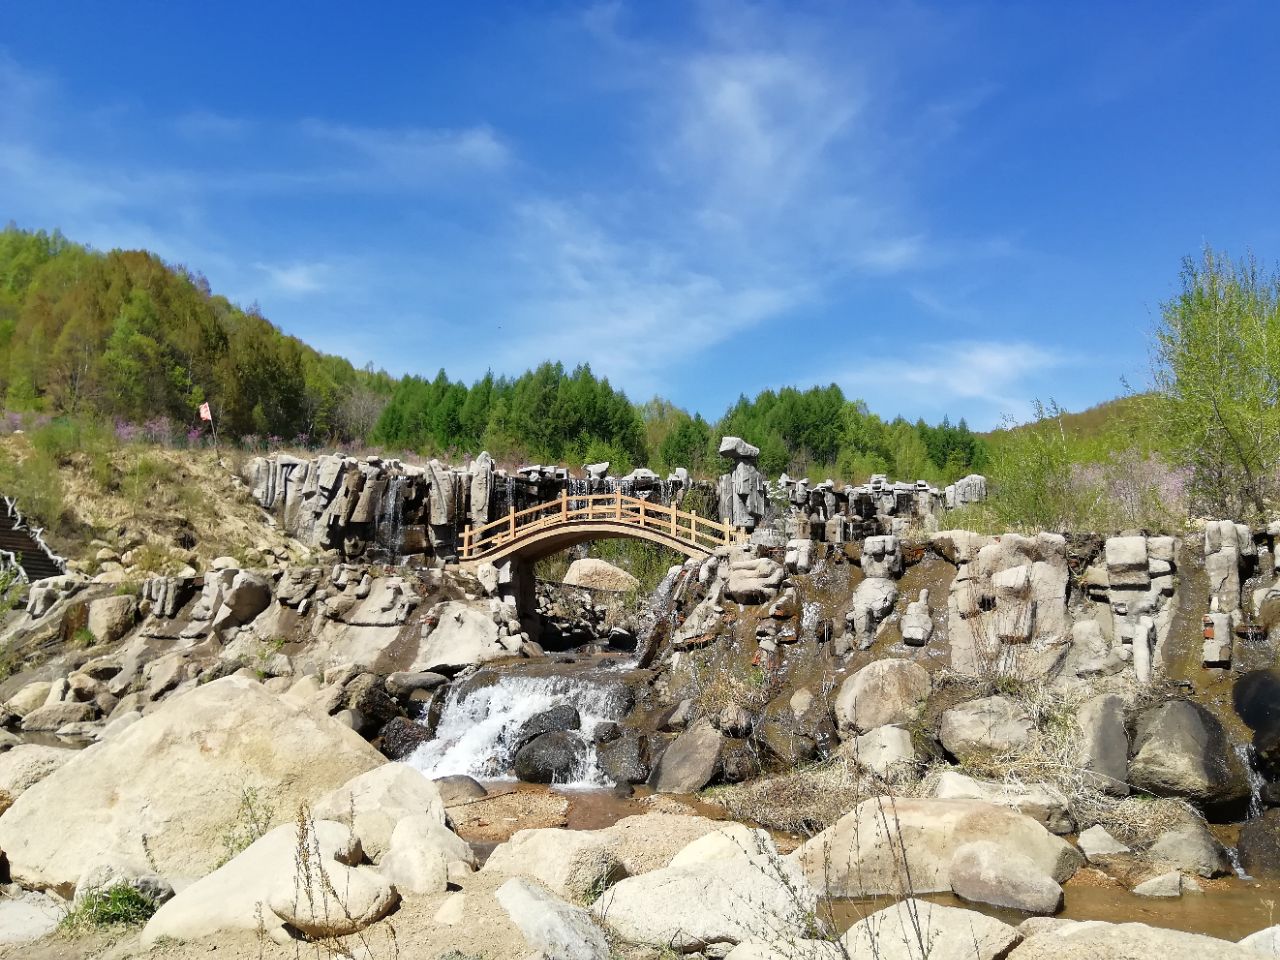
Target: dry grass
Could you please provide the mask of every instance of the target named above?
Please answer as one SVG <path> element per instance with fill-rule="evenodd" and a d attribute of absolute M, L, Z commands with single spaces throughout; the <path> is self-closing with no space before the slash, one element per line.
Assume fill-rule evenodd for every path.
<path fill-rule="evenodd" d="M 724 807 L 734 819 L 754 822 L 766 827 L 799 835 L 812 836 L 831 826 L 860 802 L 873 794 L 873 784 L 852 762 L 841 758 L 834 758 L 824 762 L 753 780 L 742 784 L 717 787 L 703 792 L 706 799 Z"/>

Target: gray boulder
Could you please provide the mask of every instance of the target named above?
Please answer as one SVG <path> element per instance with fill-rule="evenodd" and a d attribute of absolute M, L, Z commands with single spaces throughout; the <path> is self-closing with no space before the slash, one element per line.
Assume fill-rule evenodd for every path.
<path fill-rule="evenodd" d="M 237 573 L 223 596 L 225 615 L 229 615 L 231 624 L 242 625 L 251 622 L 270 605 L 272 598 L 271 584 L 262 576 L 250 571 L 242 570 Z"/>
<path fill-rule="evenodd" d="M 528 719 L 519 730 L 514 741 L 518 749 L 543 734 L 553 732 L 575 731 L 581 728 L 581 717 L 579 711 L 570 704 L 559 704 L 537 714 Z"/>
<path fill-rule="evenodd" d="M 951 889 L 965 900 L 1014 909 L 1033 914 L 1054 914 L 1061 908 L 1064 893 L 1059 885 L 1027 856 L 993 841 L 979 841 L 964 845 L 956 850 L 950 866 Z"/>
<path fill-rule="evenodd" d="M 988 759 L 1002 754 L 1015 752 L 1027 745 L 1035 727 L 1025 708 L 1007 697 L 997 695 L 962 704 L 943 712 L 940 728 L 940 741 L 949 754 L 961 760 Z"/>
<path fill-rule="evenodd" d="M 877 960 L 995 960 L 1009 956 L 1010 949 L 1020 941 L 1016 928 L 975 911 L 939 905 L 916 899 L 905 899 L 873 914 L 851 926 L 840 940 L 841 956 L 848 958 L 873 958 Z"/>
<path fill-rule="evenodd" d="M 692 793 L 701 789 L 713 780 L 720 770 L 724 740 L 723 736 L 705 717 L 694 723 L 668 746 L 654 768 L 649 780 L 650 786 L 658 793 Z"/>
<path fill-rule="evenodd" d="M 526 782 L 551 784 L 573 781 L 586 757 L 586 744 L 576 733 L 565 731 L 553 731 L 538 736 L 519 749 L 514 757 L 513 766 L 516 777 Z"/>
<path fill-rule="evenodd" d="M 1247 775 L 1220 722 L 1204 708 L 1190 701 L 1180 700 L 1167 702 L 1143 711 L 1137 720 L 1133 759 L 1129 766 L 1129 781 L 1135 786 L 1159 796 L 1183 798 L 1207 806 L 1228 804 L 1242 800 L 1250 795 Z"/>
<path fill-rule="evenodd" d="M 1202 822 L 1195 821 L 1163 833 L 1147 851 L 1147 858 L 1154 864 L 1171 866 L 1185 872 L 1198 874 L 1206 878 L 1226 876 L 1232 873 L 1232 868 L 1224 847 L 1215 839 Z"/>

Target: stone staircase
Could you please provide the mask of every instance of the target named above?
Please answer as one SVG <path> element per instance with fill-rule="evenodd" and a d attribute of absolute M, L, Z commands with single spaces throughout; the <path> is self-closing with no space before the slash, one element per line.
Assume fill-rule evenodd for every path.
<path fill-rule="evenodd" d="M 14 564 L 21 570 L 24 579 L 31 582 L 65 573 L 65 560 L 52 552 L 41 536 L 38 529 L 33 530 L 27 525 L 13 500 L 6 497 L 0 497 L 0 569 Z"/>

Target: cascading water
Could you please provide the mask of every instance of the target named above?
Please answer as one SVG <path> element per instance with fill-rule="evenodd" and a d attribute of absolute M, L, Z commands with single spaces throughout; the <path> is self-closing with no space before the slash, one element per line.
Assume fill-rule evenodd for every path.
<path fill-rule="evenodd" d="M 505 673 L 492 685 L 467 692 L 465 684 L 456 685 L 443 707 L 435 738 L 419 747 L 406 761 L 430 778 L 464 774 L 481 780 L 511 780 L 518 733 L 530 718 L 555 706 L 569 704 L 577 709 L 582 719 L 579 734 L 587 746 L 581 765 L 567 781 L 556 785 L 571 788 L 594 788 L 612 785 L 599 766 L 591 734 L 598 723 L 623 720 L 628 705 L 621 684 L 595 681 L 589 676 L 526 676 Z"/>
<path fill-rule="evenodd" d="M 1248 744 L 1239 744 L 1234 747 L 1236 753 L 1245 769 L 1250 791 L 1248 814 L 1249 819 L 1261 816 L 1263 812 L 1262 792 L 1266 781 L 1253 762 L 1253 747 Z"/>
<path fill-rule="evenodd" d="M 383 497 L 377 525 L 378 537 L 385 546 L 393 563 L 399 559 L 402 543 L 402 522 L 403 488 L 407 478 L 403 476 L 392 476 Z"/>

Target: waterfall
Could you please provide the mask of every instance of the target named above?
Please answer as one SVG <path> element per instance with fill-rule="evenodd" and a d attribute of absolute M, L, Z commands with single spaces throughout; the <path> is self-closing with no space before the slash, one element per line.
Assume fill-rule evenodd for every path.
<path fill-rule="evenodd" d="M 380 507 L 380 513 L 377 523 L 378 536 L 386 546 L 390 558 L 393 563 L 399 559 L 402 542 L 402 522 L 403 488 L 407 478 L 403 475 L 391 476 Z"/>
<path fill-rule="evenodd" d="M 466 685 L 457 683 L 444 704 L 434 739 L 420 746 L 406 761 L 430 778 L 464 774 L 481 780 L 511 780 L 518 733 L 527 720 L 559 704 L 572 704 L 581 714 L 581 729 L 577 732 L 587 746 L 581 766 L 567 782 L 556 785 L 572 788 L 610 787 L 611 782 L 599 768 L 591 732 L 599 722 L 624 720 L 626 706 L 619 683 L 598 683 L 581 676 L 525 676 L 504 674 L 491 686 L 466 691 Z"/>
<path fill-rule="evenodd" d="M 1238 744 L 1234 748 L 1244 767 L 1248 781 L 1250 792 L 1248 815 L 1249 820 L 1261 816 L 1263 812 L 1262 791 L 1266 781 L 1253 762 L 1254 751 L 1250 744 Z"/>

